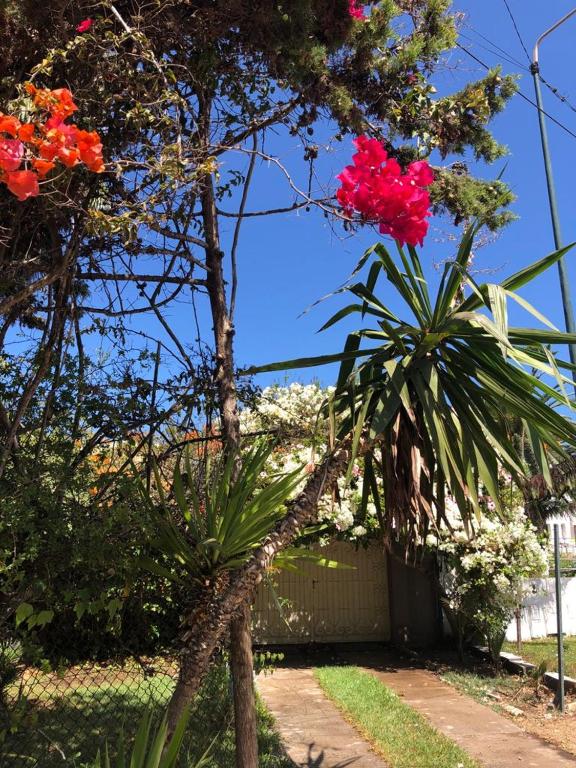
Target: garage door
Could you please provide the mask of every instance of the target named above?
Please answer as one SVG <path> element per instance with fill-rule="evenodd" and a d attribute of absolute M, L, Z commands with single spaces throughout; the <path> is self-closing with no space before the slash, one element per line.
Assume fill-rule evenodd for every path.
<path fill-rule="evenodd" d="M 378 545 L 356 549 L 352 544 L 338 542 L 318 550 L 326 557 L 355 567 L 352 569 L 327 569 L 304 563 L 298 573 L 278 572 L 273 575 L 276 597 L 265 583 L 260 585 L 253 609 L 254 641 L 264 644 L 385 641 L 390 639 L 390 631 L 387 574 L 385 554 Z"/>

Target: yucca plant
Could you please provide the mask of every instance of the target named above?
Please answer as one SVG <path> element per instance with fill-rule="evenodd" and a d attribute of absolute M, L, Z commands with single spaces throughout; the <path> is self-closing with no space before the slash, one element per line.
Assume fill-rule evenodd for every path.
<path fill-rule="evenodd" d="M 522 422 L 531 451 L 546 481 L 551 484 L 550 464 L 576 445 L 576 429 L 573 421 L 557 410 L 571 411 L 573 406 L 568 394 L 571 366 L 556 357 L 550 346 L 576 342 L 576 336 L 559 331 L 515 291 L 554 265 L 570 248 L 563 248 L 497 284 L 477 284 L 467 271 L 476 227 L 465 233 L 455 260 L 446 263 L 437 293 L 433 296 L 415 248 L 399 248 L 396 260 L 381 243 L 367 250 L 356 270 L 373 260 L 366 281 L 347 286 L 346 290 L 358 300 L 340 310 L 322 328 L 326 329 L 354 312 L 375 322 L 349 335 L 343 353 L 289 361 L 252 369 L 250 373 L 318 365 L 339 361 L 341 365 L 331 410 L 339 419 L 339 437 L 353 435 L 354 453 L 361 447 L 365 455 L 365 501 L 372 493 L 386 536 L 412 547 L 423 542 L 431 520 L 435 524 L 444 518 L 445 491 L 454 496 L 465 519 L 481 512 L 479 492 L 483 487 L 499 506 L 498 470 L 505 467 L 521 486 L 526 479 L 526 468 L 520 451 L 508 428 L 511 416 Z M 511 327 L 508 321 L 508 303 L 512 301 L 531 313 L 545 328 Z M 385 297 L 392 292 L 403 301 L 406 312 L 401 318 L 375 290 L 382 274 L 388 281 Z M 383 484 L 383 494 L 379 491 L 377 479 L 379 473 Z"/>
<path fill-rule="evenodd" d="M 172 580 L 180 580 L 178 572 L 185 573 L 184 579 L 200 582 L 207 577 L 238 568 L 247 560 L 251 552 L 262 543 L 278 521 L 285 513 L 285 504 L 303 478 L 303 468 L 284 475 L 266 478 L 266 465 L 273 447 L 268 443 L 258 443 L 243 454 L 241 465 L 235 472 L 237 457 L 231 453 L 225 462 L 210 466 L 204 472 L 203 488 L 198 489 L 199 470 L 191 460 L 189 452 L 185 452 L 174 469 L 170 495 L 165 492 L 158 467 L 155 471 L 159 506 L 141 484 L 142 497 L 154 522 L 155 535 L 152 542 L 153 548 L 163 555 L 164 564 L 150 557 L 142 558 L 141 564 L 146 568 Z M 293 553 L 288 553 L 285 557 L 287 563 L 292 560 Z"/>
<path fill-rule="evenodd" d="M 189 719 L 190 711 L 186 709 L 177 726 L 168 744 L 167 743 L 168 733 L 166 716 L 164 716 L 158 726 L 154 730 L 154 717 L 151 711 L 146 711 L 142 717 L 134 739 L 130 756 L 127 758 L 124 738 L 120 739 L 117 750 L 117 756 L 113 762 L 110 756 L 107 744 L 103 755 L 99 752 L 91 768 L 175 768 L 178 760 Z M 207 764 L 208 754 L 204 753 L 194 764 L 190 764 L 188 768 L 202 768 Z"/>

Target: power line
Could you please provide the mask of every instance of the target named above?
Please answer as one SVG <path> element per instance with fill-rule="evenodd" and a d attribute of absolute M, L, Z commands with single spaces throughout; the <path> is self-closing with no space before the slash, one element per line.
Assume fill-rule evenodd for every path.
<path fill-rule="evenodd" d="M 530 64 L 532 63 L 530 55 L 524 42 L 518 26 L 508 2 L 508 0 L 503 0 L 509 15 L 515 31 L 529 63 Z"/>
<path fill-rule="evenodd" d="M 510 63 L 528 72 L 530 68 L 526 66 L 507 51 L 499 46 L 478 30 L 474 28 L 469 24 L 465 24 L 467 28 L 476 35 L 477 35 L 490 45 L 495 50 L 489 50 L 490 54 L 496 52 Z M 459 32 L 460 36 L 465 37 L 476 45 L 482 47 L 486 50 L 488 50 L 487 48 L 463 33 L 464 32 Z"/>
<path fill-rule="evenodd" d="M 567 96 L 563 95 L 559 90 L 545 79 L 538 70 L 538 76 L 540 80 L 553 94 L 557 98 L 574 112 L 576 113 L 576 106 L 573 105 Z"/>
<path fill-rule="evenodd" d="M 535 102 L 523 93 L 523 92 L 519 90 L 515 93 L 536 109 L 543 114 L 550 120 L 572 137 L 576 139 L 576 133 L 570 129 L 554 117 L 544 110 L 540 110 Z M 491 70 L 492 68 L 460 43 L 456 43 L 457 47 L 464 51 L 469 56 L 487 70 Z"/>
<path fill-rule="evenodd" d="M 484 45 L 460 30 L 460 36 L 466 39 L 473 44 L 494 55 L 498 55 L 507 62 L 527 72 L 531 72 L 531 68 L 526 66 L 520 62 L 508 51 L 502 48 L 492 41 L 486 36 L 468 24 L 465 25 L 470 31 L 484 40 L 489 46 Z M 551 83 L 543 77 L 539 70 L 538 76 L 543 85 L 549 89 L 551 93 L 574 112 L 576 113 L 576 107 L 567 96 L 563 94 Z"/>
<path fill-rule="evenodd" d="M 567 96 L 563 95 L 560 91 L 543 77 L 539 69 L 538 69 L 536 73 L 541 82 L 549 89 L 551 93 L 574 112 L 576 113 L 576 107 L 570 101 Z M 507 0 L 503 0 L 518 38 L 530 65 L 530 70 L 532 73 L 532 60 L 525 44 L 514 16 Z"/>

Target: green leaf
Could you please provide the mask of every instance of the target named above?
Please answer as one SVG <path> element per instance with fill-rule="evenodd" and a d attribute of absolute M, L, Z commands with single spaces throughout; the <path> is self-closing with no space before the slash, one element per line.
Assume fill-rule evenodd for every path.
<path fill-rule="evenodd" d="M 506 339 L 507 343 L 500 345 L 504 356 L 506 356 L 509 347 L 508 338 L 508 316 L 507 309 L 506 292 L 501 286 L 494 284 L 488 284 L 488 294 L 491 308 L 493 313 L 495 324 L 501 336 Z"/>
<path fill-rule="evenodd" d="M 42 627 L 48 624 L 53 620 L 54 616 L 54 611 L 50 610 L 41 610 L 35 618 L 35 625 Z"/>
<path fill-rule="evenodd" d="M 264 372 L 281 371 L 300 368 L 313 367 L 329 364 L 336 362 L 355 360 L 360 357 L 365 357 L 371 355 L 373 350 L 358 350 L 314 357 L 301 358 L 259 366 L 253 366 L 247 369 L 242 370 L 239 375 L 253 375 Z"/>
<path fill-rule="evenodd" d="M 17 608 L 15 614 L 15 623 L 17 628 L 19 626 L 33 614 L 34 610 L 33 606 L 26 602 L 22 602 Z"/>
<path fill-rule="evenodd" d="M 574 247 L 575 243 L 572 243 L 550 254 L 542 259 L 520 270 L 507 278 L 500 284 L 504 290 L 511 291 L 515 291 L 527 284 L 555 264 L 567 253 Z M 460 309 L 464 311 L 471 311 L 477 309 L 481 304 L 476 296 L 471 296 L 461 305 Z"/>
<path fill-rule="evenodd" d="M 281 551 L 273 561 L 273 567 L 286 568 L 289 570 L 295 570 L 290 566 L 300 561 L 310 563 L 319 567 L 344 570 L 355 570 L 356 566 L 344 563 L 325 557 L 321 553 L 301 547 L 291 547 Z"/>

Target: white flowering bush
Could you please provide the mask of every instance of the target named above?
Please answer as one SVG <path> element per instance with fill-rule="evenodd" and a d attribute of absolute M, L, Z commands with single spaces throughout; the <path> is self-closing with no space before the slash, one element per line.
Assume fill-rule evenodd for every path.
<path fill-rule="evenodd" d="M 271 456 L 267 470 L 272 475 L 292 472 L 300 467 L 305 467 L 307 472 L 311 472 L 327 451 L 328 424 L 322 413 L 322 407 L 335 389 L 331 387 L 323 388 L 316 384 L 305 385 L 294 383 L 284 387 L 276 385 L 264 389 L 251 407 L 241 411 L 241 430 L 245 434 L 269 430 L 277 434 L 279 439 L 278 447 Z M 373 503 L 369 502 L 364 515 L 360 514 L 363 489 L 363 480 L 360 465 L 354 465 L 349 482 L 343 477 L 338 481 L 337 488 L 328 492 L 318 503 L 318 523 L 326 525 L 326 535 L 320 538 L 326 542 L 335 536 L 342 539 L 358 542 L 368 539 L 378 528 L 377 512 Z M 305 483 L 305 476 L 295 493 L 299 492 Z"/>
<path fill-rule="evenodd" d="M 322 388 L 317 384 L 307 384 L 293 383 L 287 386 L 274 385 L 264 389 L 250 408 L 243 409 L 240 414 L 241 429 L 243 433 L 270 430 L 286 435 L 292 435 L 305 442 L 313 442 L 317 433 L 324 437 L 325 427 L 323 420 L 319 418 L 321 409 L 334 389 L 333 387 Z"/>
<path fill-rule="evenodd" d="M 484 517 L 475 533 L 468 533 L 460 526 L 451 531 L 443 530 L 436 535 L 428 537 L 427 545 L 436 549 L 441 556 L 444 571 L 442 581 L 446 613 L 462 649 L 463 643 L 474 635 L 481 635 L 487 643 L 493 661 L 497 662 L 506 630 L 516 607 L 522 601 L 522 585 L 524 580 L 546 575 L 548 570 L 548 555 L 546 547 L 520 506 L 511 509 L 506 520 L 499 521 Z"/>

